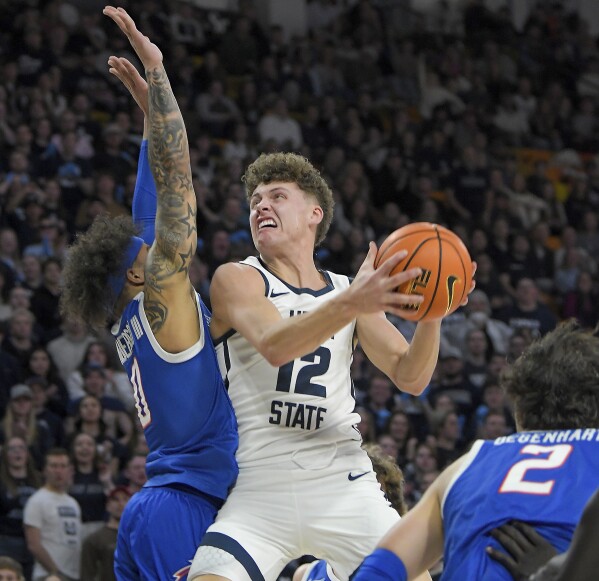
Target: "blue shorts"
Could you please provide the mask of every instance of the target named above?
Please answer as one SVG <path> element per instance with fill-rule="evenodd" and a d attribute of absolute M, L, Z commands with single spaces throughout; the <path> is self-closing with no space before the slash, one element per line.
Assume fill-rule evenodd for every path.
<path fill-rule="evenodd" d="M 167 487 L 143 488 L 130 499 L 123 513 L 119 527 L 114 562 L 117 581 L 127 581 L 186 580 L 192 559 L 208 526 L 214 522 L 220 503 L 217 499 L 182 489 Z"/>

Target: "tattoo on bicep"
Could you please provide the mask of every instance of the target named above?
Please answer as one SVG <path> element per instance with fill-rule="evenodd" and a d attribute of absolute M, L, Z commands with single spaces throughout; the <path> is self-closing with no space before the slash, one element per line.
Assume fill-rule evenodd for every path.
<path fill-rule="evenodd" d="M 162 327 L 166 321 L 168 313 L 168 308 L 163 304 L 154 300 L 144 302 L 145 313 L 153 333 L 158 332 Z"/>
<path fill-rule="evenodd" d="M 177 272 L 183 272 L 188 275 L 189 268 L 194 255 L 194 250 L 191 245 L 186 253 L 179 253 L 179 256 L 182 262 L 182 263 Z"/>
<path fill-rule="evenodd" d="M 152 290 L 159 294 L 162 292 L 164 282 L 173 275 L 178 272 L 178 267 L 174 261 L 167 258 L 158 253 L 154 253 L 152 259 L 145 272 L 146 282 Z"/>
<path fill-rule="evenodd" d="M 196 219 L 196 215 L 197 213 L 188 202 L 187 207 L 187 214 L 184 218 L 179 218 L 178 221 L 182 223 L 187 229 L 187 237 L 191 236 L 194 231 L 197 232 Z"/>
<path fill-rule="evenodd" d="M 169 227 L 162 224 L 157 227 L 156 232 L 156 240 L 160 250 L 164 257 L 172 261 L 176 259 L 178 249 L 183 240 L 182 235 L 178 232 L 171 230 Z"/>

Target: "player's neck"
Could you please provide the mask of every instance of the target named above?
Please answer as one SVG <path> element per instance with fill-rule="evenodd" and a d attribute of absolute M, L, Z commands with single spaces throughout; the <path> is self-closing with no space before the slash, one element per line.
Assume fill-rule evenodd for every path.
<path fill-rule="evenodd" d="M 325 287 L 327 283 L 323 278 L 321 272 L 317 269 L 312 256 L 303 260 L 301 256 L 285 257 L 268 257 L 260 256 L 271 272 L 288 284 L 297 288 L 309 288 L 315 290 L 319 290 Z"/>

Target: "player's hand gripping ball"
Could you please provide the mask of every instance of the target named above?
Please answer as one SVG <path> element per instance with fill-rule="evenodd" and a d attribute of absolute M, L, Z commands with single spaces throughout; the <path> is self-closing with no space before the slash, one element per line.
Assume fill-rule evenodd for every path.
<path fill-rule="evenodd" d="M 468 250 L 460 238 L 445 227 L 433 223 L 420 222 L 405 226 L 391 233 L 380 247 L 375 260 L 375 268 L 399 251 L 407 250 L 408 254 L 392 271 L 391 276 L 409 268 L 418 267 L 422 269 L 422 275 L 405 283 L 398 288 L 398 292 L 424 296 L 423 302 L 406 307 L 402 318 L 413 321 L 428 321 L 442 318 L 455 311 L 462 303 L 467 296 L 471 288 L 473 273 L 473 266 Z"/>

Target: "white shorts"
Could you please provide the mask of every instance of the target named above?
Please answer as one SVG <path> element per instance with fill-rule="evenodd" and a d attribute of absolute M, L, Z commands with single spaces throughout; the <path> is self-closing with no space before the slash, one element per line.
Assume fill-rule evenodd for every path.
<path fill-rule="evenodd" d="M 327 561 L 341 581 L 345 581 L 375 547 L 382 536 L 400 517 L 386 500 L 374 473 L 369 457 L 361 450 L 348 456 L 337 456 L 329 467 L 314 469 L 297 466 L 242 469 L 234 489 L 219 512 L 216 521 L 208 530 L 196 554 L 188 576 L 190 581 L 200 574 L 218 575 L 233 581 L 275 581 L 286 564 L 303 555 L 313 555 Z"/>

